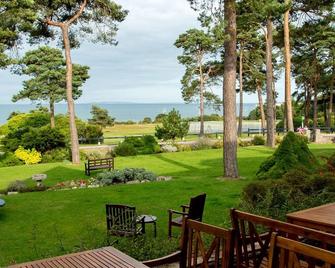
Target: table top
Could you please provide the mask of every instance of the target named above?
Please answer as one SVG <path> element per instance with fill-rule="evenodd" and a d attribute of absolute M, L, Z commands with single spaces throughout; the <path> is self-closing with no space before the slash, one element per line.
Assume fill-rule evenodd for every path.
<path fill-rule="evenodd" d="M 5 201 L 2 199 L 0 199 L 0 207 L 4 206 L 5 205 Z"/>
<path fill-rule="evenodd" d="M 157 221 L 157 217 L 152 215 L 140 215 L 139 214 L 138 219 L 142 219 L 140 218 L 144 217 L 144 221 L 145 223 L 149 223 L 156 222 Z"/>
<path fill-rule="evenodd" d="M 8 267 L 15 268 L 38 268 L 42 267 L 55 268 L 61 267 L 66 268 L 91 268 L 106 267 L 139 268 L 146 268 L 147 266 L 116 249 L 112 247 L 103 248 L 77 253 L 60 256 L 58 257 L 41 260 L 26 263 L 10 266 Z"/>
<path fill-rule="evenodd" d="M 316 225 L 318 224 L 330 227 L 335 228 L 335 203 L 331 203 L 329 204 L 323 205 L 321 206 L 308 209 L 295 212 L 287 214 L 287 219 L 290 220 L 295 220 L 312 223 Z"/>

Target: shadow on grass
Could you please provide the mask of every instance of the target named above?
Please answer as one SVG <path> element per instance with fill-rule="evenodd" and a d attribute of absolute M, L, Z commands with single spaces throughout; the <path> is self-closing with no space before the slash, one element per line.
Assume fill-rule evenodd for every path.
<path fill-rule="evenodd" d="M 193 170 L 198 170 L 198 168 L 190 165 L 188 165 L 182 162 L 174 160 L 171 159 L 163 156 L 164 155 L 159 154 L 157 155 L 155 155 L 155 157 L 161 160 L 169 163 L 186 169 L 190 171 Z"/>

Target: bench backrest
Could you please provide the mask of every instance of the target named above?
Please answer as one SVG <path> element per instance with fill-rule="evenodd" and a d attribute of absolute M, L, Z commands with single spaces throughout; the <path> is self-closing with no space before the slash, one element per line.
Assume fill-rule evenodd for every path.
<path fill-rule="evenodd" d="M 237 263 L 238 267 L 247 267 L 251 265 L 259 268 L 264 258 L 268 258 L 268 251 L 272 233 L 275 232 L 279 235 L 285 237 L 295 240 L 302 239 L 307 239 L 320 247 L 326 248 L 330 245 L 335 245 L 335 235 L 312 229 L 260 216 L 232 209 L 231 214 L 232 225 L 235 230 L 236 240 L 235 238 L 236 244 L 235 243 L 237 258 Z"/>
<path fill-rule="evenodd" d="M 272 233 L 271 246 L 269 254 L 269 268 L 299 268 L 306 267 L 311 268 L 320 267 L 331 268 L 335 263 L 335 253 L 327 250 L 322 249 L 293 240 L 278 236 L 276 233 Z"/>
<path fill-rule="evenodd" d="M 88 161 L 88 165 L 89 167 L 94 166 L 105 166 L 103 165 L 113 166 L 114 162 L 114 158 L 106 158 L 104 159 L 89 159 Z"/>

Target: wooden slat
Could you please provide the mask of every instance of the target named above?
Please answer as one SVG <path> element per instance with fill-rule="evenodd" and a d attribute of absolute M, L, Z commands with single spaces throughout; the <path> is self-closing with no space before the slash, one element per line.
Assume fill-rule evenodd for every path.
<path fill-rule="evenodd" d="M 119 268 L 143 268 L 148 267 L 141 263 L 112 247 L 107 247 L 99 249 L 66 255 L 57 257 L 26 263 L 10 266 L 12 268 L 61 268 L 59 267 L 68 268 L 95 268 L 99 267 L 104 268 L 114 267 Z"/>

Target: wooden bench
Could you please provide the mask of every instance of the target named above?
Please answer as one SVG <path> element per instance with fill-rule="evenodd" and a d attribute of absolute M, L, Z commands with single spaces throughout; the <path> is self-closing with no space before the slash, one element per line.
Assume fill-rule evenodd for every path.
<path fill-rule="evenodd" d="M 114 169 L 114 158 L 106 158 L 104 159 L 89 159 L 85 165 L 85 174 L 88 176 L 90 176 L 90 172 L 94 170 L 104 169 L 108 169 L 109 170 Z"/>

